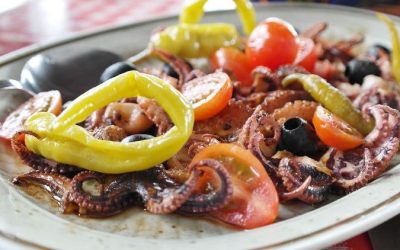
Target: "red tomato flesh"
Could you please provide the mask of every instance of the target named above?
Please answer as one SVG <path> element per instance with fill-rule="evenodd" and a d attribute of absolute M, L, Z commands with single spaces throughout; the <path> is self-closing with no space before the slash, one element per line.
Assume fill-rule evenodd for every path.
<path fill-rule="evenodd" d="M 298 46 L 298 37 L 296 32 L 292 25 L 278 18 L 269 18 L 257 25 L 250 35 L 246 45 L 246 49 L 245 52 L 249 63 L 252 68 L 262 65 L 267 67 L 274 71 L 281 65 L 292 64 L 297 56 Z"/>
<path fill-rule="evenodd" d="M 314 114 L 312 121 L 318 136 L 324 144 L 335 148 L 341 150 L 345 150 L 352 149 L 360 145 L 364 142 L 362 135 L 358 131 L 326 109 L 321 106 L 318 106 Z"/>
<path fill-rule="evenodd" d="M 214 70 L 221 69 L 225 72 L 229 74 L 231 78 L 235 79 L 240 82 L 241 86 L 251 86 L 252 84 L 251 69 L 247 61 L 246 55 L 238 49 L 229 47 L 227 48 L 221 48 L 212 55 L 210 59 L 211 65 Z"/>
<path fill-rule="evenodd" d="M 194 110 L 195 116 L 195 120 L 198 121 L 205 120 L 212 117 L 220 112 L 227 105 L 229 101 L 232 96 L 233 91 L 233 87 L 230 79 L 228 75 L 222 72 L 214 72 L 216 73 L 209 74 L 202 77 L 199 77 L 187 82 L 183 85 L 181 89 L 181 93 L 192 103 Z"/>
<path fill-rule="evenodd" d="M 301 37 L 299 39 L 299 46 L 298 51 L 294 64 L 297 65 L 301 66 L 311 73 L 313 73 L 316 62 L 318 58 L 318 57 L 315 44 L 313 40 L 309 38 L 305 38 Z"/>
<path fill-rule="evenodd" d="M 232 144 L 222 144 L 214 144 L 207 147 L 200 152 L 193 158 L 192 163 L 198 162 L 204 159 L 214 159 L 221 162 L 231 175 L 233 186 L 233 196 L 229 203 L 223 208 L 211 213 L 211 215 L 217 219 L 244 229 L 249 229 L 271 224 L 276 218 L 278 213 L 279 201 L 278 195 L 274 185 L 260 161 L 249 151 L 239 146 Z"/>

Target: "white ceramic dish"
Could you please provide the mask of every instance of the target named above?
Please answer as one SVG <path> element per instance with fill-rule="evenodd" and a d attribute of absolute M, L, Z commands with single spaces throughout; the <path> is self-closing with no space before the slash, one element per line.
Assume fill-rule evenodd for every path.
<path fill-rule="evenodd" d="M 74 215 L 63 215 L 53 210 L 47 201 L 39 201 L 26 195 L 9 182 L 9 176 L 21 165 L 12 156 L 11 152 L 4 146 L 0 146 L 0 163 L 2 175 L 0 185 L 0 247 L 31 249 L 37 248 L 64 249 L 199 249 L 253 249 L 257 248 L 292 249 L 313 249 L 326 247 L 354 236 L 386 221 L 400 212 L 400 166 L 396 166 L 369 185 L 349 195 L 327 203 L 317 208 L 298 204 L 283 206 L 280 212 L 281 221 L 272 225 L 252 230 L 236 231 L 204 220 L 183 218 L 175 215 L 162 216 L 149 214 L 137 209 L 133 209 L 121 215 L 101 220 L 80 218 Z M 349 8 L 312 4 L 271 4 L 256 7 L 259 20 L 270 16 L 278 16 L 290 22 L 300 29 L 321 21 L 326 21 L 330 24 L 327 36 L 348 38 L 356 32 L 365 32 L 367 44 L 378 42 L 390 46 L 389 35 L 384 25 L 376 19 L 372 12 Z M 80 46 L 97 47 L 113 51 L 127 57 L 140 50 L 145 46 L 153 28 L 175 23 L 178 18 L 174 17 L 134 24 L 129 24 L 109 29 L 79 35 L 44 45 L 35 45 L 0 58 L 0 78 L 10 78 L 19 79 L 20 70 L 27 59 L 37 53 L 61 46 L 70 49 Z M 238 23 L 236 14 L 231 11 L 209 13 L 203 20 L 207 22 L 223 21 Z M 399 25 L 399 18 L 394 18 Z"/>

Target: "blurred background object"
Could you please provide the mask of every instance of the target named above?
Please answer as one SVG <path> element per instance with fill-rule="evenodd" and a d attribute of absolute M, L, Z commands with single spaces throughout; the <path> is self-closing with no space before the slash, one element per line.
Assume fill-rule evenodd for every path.
<path fill-rule="evenodd" d="M 166 15 L 177 14 L 182 4 L 183 0 L 162 0 L 150 1 L 128 0 L 88 0 L 84 1 L 78 0 L 0 0 L 0 55 L 10 52 L 19 48 L 39 42 L 47 41 L 65 36 L 68 34 L 79 31 L 85 31 L 100 27 L 113 25 L 130 21 L 140 21 Z"/>
<path fill-rule="evenodd" d="M 101 27 L 134 21 L 140 21 L 162 16 L 176 14 L 178 13 L 184 0 L 154 0 L 150 1 L 136 0 L 88 0 L 84 1 L 78 0 L 0 0 L 0 55 L 6 54 L 12 51 L 35 43 L 48 41 L 62 37 L 74 32 L 81 31 L 85 31 Z M 400 15 L 400 1 L 389 0 L 377 1 L 353 0 L 331 0 L 309 1 L 305 0 L 299 2 L 314 2 L 349 5 L 367 8 L 381 11 L 397 15 Z M 213 10 L 234 8 L 234 5 L 231 0 L 212 0 L 206 6 L 206 10 Z M 284 2 L 282 1 L 272 1 L 260 0 L 254 2 Z"/>

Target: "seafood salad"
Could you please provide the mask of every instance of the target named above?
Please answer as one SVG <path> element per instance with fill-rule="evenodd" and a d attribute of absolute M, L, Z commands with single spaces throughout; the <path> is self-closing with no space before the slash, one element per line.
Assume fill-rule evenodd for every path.
<path fill-rule="evenodd" d="M 363 187 L 384 172 L 399 149 L 400 127 L 400 70 L 400 44 L 396 27 L 390 18 L 381 14 L 376 15 L 392 34 L 392 49 L 377 44 L 360 53 L 355 53 L 353 48 L 363 43 L 363 37 L 359 34 L 348 40 L 330 40 L 323 37 L 323 32 L 329 28 L 327 23 L 310 24 L 308 29 L 298 31 L 289 23 L 277 17 L 267 17 L 257 24 L 253 6 L 248 0 L 234 0 L 242 25 L 242 30 L 229 23 L 200 24 L 205 0 L 196 0 L 185 6 L 177 24 L 157 29 L 150 37 L 148 46 L 139 54 L 127 60 L 110 65 L 100 76 L 99 84 L 83 93 L 77 93 L 78 97 L 63 104 L 64 93 L 54 90 L 37 93 L 8 114 L 0 123 L 0 138 L 12 148 L 16 156 L 31 170 L 13 177 L 12 183 L 25 189 L 38 186 L 51 193 L 62 213 L 71 213 L 86 217 L 110 217 L 137 205 L 150 213 L 161 214 L 175 213 L 211 219 L 241 229 L 252 229 L 273 223 L 277 218 L 280 204 L 293 200 L 309 204 L 318 204 L 326 200 L 329 194 L 345 195 Z"/>

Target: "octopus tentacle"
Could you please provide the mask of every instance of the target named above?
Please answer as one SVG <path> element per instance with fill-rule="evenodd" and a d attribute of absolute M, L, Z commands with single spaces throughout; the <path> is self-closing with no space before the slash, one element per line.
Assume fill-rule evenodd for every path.
<path fill-rule="evenodd" d="M 304 202 L 311 204 L 323 201 L 326 197 L 333 181 L 333 179 L 327 169 L 318 162 L 306 156 L 301 157 L 284 157 L 280 162 L 278 169 L 278 173 L 282 179 L 283 185 L 289 194 L 285 194 L 282 198 L 296 198 Z M 311 177 L 311 180 L 307 186 L 307 179 Z"/>
<path fill-rule="evenodd" d="M 189 139 L 181 150 L 176 154 L 169 159 L 166 164 L 167 168 L 164 172 L 165 172 L 167 176 L 171 178 L 178 183 L 182 183 L 188 179 L 189 173 L 189 166 L 194 156 L 203 149 L 209 145 L 216 144 L 221 142 L 221 138 L 212 134 L 192 134 Z"/>
<path fill-rule="evenodd" d="M 189 197 L 193 192 L 197 182 L 201 174 L 201 170 L 197 168 L 192 168 L 190 175 L 186 182 L 177 188 L 167 188 L 162 191 L 158 193 L 156 197 L 151 197 L 145 202 L 145 206 L 146 210 L 152 213 L 159 214 L 164 214 L 173 212 L 183 205 L 187 201 Z"/>
<path fill-rule="evenodd" d="M 369 111 L 374 118 L 376 126 L 365 138 L 365 144 L 355 149 L 346 151 L 342 151 L 331 149 L 327 152 L 326 157 L 327 166 L 332 169 L 334 178 L 336 178 L 334 185 L 340 192 L 351 192 L 362 187 L 380 175 L 389 165 L 390 161 L 397 152 L 399 148 L 400 126 L 400 112 L 384 105 L 375 105 L 369 108 Z"/>
<path fill-rule="evenodd" d="M 386 141 L 386 138 L 398 138 L 400 135 L 400 129 L 399 131 L 400 126 L 399 122 L 400 116 L 400 112 L 394 109 L 384 105 L 375 105 L 369 109 L 370 113 L 374 117 L 375 121 L 375 128 L 365 137 L 366 145 L 369 146 L 376 146 Z"/>
<path fill-rule="evenodd" d="M 242 145 L 246 148 L 253 152 L 256 156 L 261 158 L 270 157 L 275 153 L 275 150 L 280 138 L 281 131 L 279 126 L 273 117 L 262 110 L 261 106 L 258 106 L 251 117 L 245 123 L 239 137 L 238 143 Z"/>
<path fill-rule="evenodd" d="M 364 37 L 362 34 L 358 34 L 356 35 L 350 39 L 346 40 L 342 40 L 338 41 L 331 46 L 332 48 L 336 48 L 338 50 L 345 52 L 345 53 L 349 53 L 349 50 L 356 45 L 357 45 L 363 42 L 364 41 Z"/>
<path fill-rule="evenodd" d="M 334 149 L 330 149 L 327 153 L 331 155 L 327 162 L 327 166 L 331 168 L 336 179 L 334 185 L 337 192 L 342 193 L 342 192 L 347 193 L 354 191 L 366 185 L 371 177 L 371 173 L 368 169 L 373 169 L 374 167 L 371 161 L 371 155 L 370 151 L 366 148 L 361 148 L 348 152 L 338 151 Z M 338 161 L 336 165 L 333 161 Z M 349 158 L 353 157 L 353 159 Z"/>
<path fill-rule="evenodd" d="M 305 191 L 310 184 L 312 179 L 311 176 L 308 176 L 306 180 L 300 186 L 293 190 L 289 192 L 285 192 L 279 193 L 280 200 L 282 201 L 286 201 L 290 200 L 295 199 L 301 196 Z"/>
<path fill-rule="evenodd" d="M 162 60 L 169 64 L 174 70 L 178 75 L 178 83 L 177 88 L 180 89 L 180 88 L 185 82 L 190 80 L 200 74 L 201 73 L 196 71 L 192 73 L 193 68 L 186 61 L 167 52 L 162 50 L 153 48 L 152 51 L 155 54 Z"/>
<path fill-rule="evenodd" d="M 321 34 L 321 33 L 327 29 L 328 25 L 326 22 L 321 22 L 315 24 L 302 32 L 301 31 L 301 36 L 304 37 L 306 37 L 314 40 L 318 38 Z"/>
<path fill-rule="evenodd" d="M 181 211 L 195 213 L 204 213 L 217 210 L 225 206 L 229 201 L 233 194 L 233 185 L 229 174 L 223 165 L 219 162 L 215 160 L 210 159 L 206 159 L 192 165 L 192 168 L 202 167 L 206 167 L 211 168 L 215 171 L 218 176 L 221 183 L 220 184 L 218 190 L 211 193 L 191 195 L 186 201 L 179 209 Z"/>
<path fill-rule="evenodd" d="M 156 100 L 146 98 L 142 97 L 138 97 L 137 102 L 140 107 L 148 118 L 157 126 L 157 135 L 161 135 L 165 133 L 171 128 L 172 128 L 173 124 L 168 115 L 163 109 L 157 102 Z"/>
<path fill-rule="evenodd" d="M 378 88 L 374 87 L 371 88 L 363 92 L 359 95 L 357 96 L 353 102 L 353 106 L 359 109 L 359 110 L 365 111 L 363 112 L 364 114 L 366 109 L 367 110 L 370 106 L 373 106 L 373 104 L 369 104 L 371 97 L 375 95 L 377 91 Z M 367 104 L 369 106 L 365 108 L 364 108 Z"/>
<path fill-rule="evenodd" d="M 396 110 L 400 110 L 400 96 L 396 91 L 385 89 L 377 86 L 369 89 L 363 92 L 354 100 L 353 105 L 357 108 L 361 110 L 363 114 L 367 114 L 369 108 L 377 104 L 381 104 L 386 105 Z"/>
<path fill-rule="evenodd" d="M 273 74 L 269 68 L 262 66 L 258 66 L 251 73 L 253 78 L 252 93 L 262 93 L 273 90 L 277 89 L 279 81 L 275 75 L 276 74 Z"/>
<path fill-rule="evenodd" d="M 30 184 L 38 185 L 48 191 L 59 203 L 65 213 L 76 213 L 82 216 L 95 217 L 105 217 L 119 213 L 136 204 L 143 204 L 148 212 L 163 214 L 178 210 L 185 213 L 203 213 L 216 210 L 226 205 L 233 192 L 233 188 L 229 173 L 220 162 L 208 158 L 191 166 L 189 178 L 181 185 L 168 178 L 165 174 L 165 170 L 159 166 L 146 171 L 117 175 L 106 175 L 90 171 L 82 171 L 71 179 L 56 173 L 43 173 L 35 171 L 16 177 L 13 182 L 18 185 L 26 186 Z M 210 169 L 218 179 L 218 184 L 215 190 L 205 194 L 198 194 L 194 195 L 199 179 L 206 169 Z M 90 182 L 95 185 L 95 189 L 89 189 Z"/>
<path fill-rule="evenodd" d="M 179 209 L 180 212 L 189 213 L 203 213 L 216 210 L 226 205 L 230 198 L 233 192 L 233 189 L 229 174 L 222 164 L 215 160 L 209 159 L 205 159 L 195 164 L 190 167 L 190 175 L 186 182 L 178 187 L 166 188 L 161 192 L 159 192 L 154 196 L 150 197 L 145 203 L 146 209 L 150 212 L 160 214 L 170 213 Z M 197 184 L 204 170 L 201 170 L 205 167 L 214 170 L 220 181 L 220 185 L 217 191 L 205 194 L 199 194 L 193 195 Z"/>
<path fill-rule="evenodd" d="M 263 92 L 253 93 L 249 94 L 251 95 L 243 96 L 235 92 L 235 94 L 234 98 L 243 102 L 253 108 L 261 104 L 268 95 L 268 94 Z"/>
<path fill-rule="evenodd" d="M 284 106 L 286 103 L 291 102 L 298 100 L 311 100 L 311 98 L 308 93 L 304 92 L 305 91 L 287 90 L 278 90 L 276 91 L 270 92 L 261 105 L 262 109 L 267 113 L 271 113 L 275 110 Z"/>
<path fill-rule="evenodd" d="M 275 73 L 277 78 L 279 79 L 279 83 L 287 76 L 294 73 L 302 73 L 307 74 L 309 73 L 307 70 L 300 66 L 298 65 L 288 64 L 286 65 L 280 66 L 276 71 Z M 296 85 L 293 85 L 289 87 L 291 88 L 295 86 Z M 302 89 L 301 87 L 300 89 Z"/>
<path fill-rule="evenodd" d="M 320 41 L 322 44 L 324 48 L 324 52 L 322 56 L 319 58 L 323 59 L 327 59 L 332 62 L 339 61 L 345 63 L 353 58 L 353 56 L 350 52 L 352 47 L 359 44 L 363 42 L 365 36 L 361 35 L 357 35 L 352 38 L 348 40 L 341 40 L 332 44 L 324 43 Z"/>
<path fill-rule="evenodd" d="M 120 141 L 127 136 L 126 132 L 120 127 L 113 125 L 109 125 L 107 126 L 103 126 L 94 128 L 94 129 L 92 132 L 93 136 L 97 139 L 103 140 L 114 141 Z"/>
<path fill-rule="evenodd" d="M 83 170 L 75 166 L 70 165 L 61 163 L 51 160 L 45 158 L 39 155 L 34 153 L 27 148 L 25 144 L 25 135 L 27 134 L 37 136 L 31 132 L 27 131 L 22 131 L 15 134 L 11 140 L 11 145 L 14 151 L 25 164 L 34 169 L 44 173 L 58 173 L 66 175 L 72 175 Z"/>
<path fill-rule="evenodd" d="M 318 105 L 316 102 L 310 101 L 298 100 L 293 102 L 287 103 L 281 108 L 277 109 L 272 113 L 272 117 L 281 125 L 286 121 L 291 118 L 295 117 L 299 117 L 304 119 L 310 122 L 312 121 L 312 118 Z"/>
<path fill-rule="evenodd" d="M 67 177 L 54 173 L 44 173 L 36 170 L 13 178 L 12 183 L 21 186 L 26 186 L 30 184 L 35 184 L 43 187 L 54 195 L 53 197 L 58 201 L 62 201 L 64 198 L 64 194 L 70 190 L 71 186 L 71 180 Z"/>
<path fill-rule="evenodd" d="M 176 78 L 168 75 L 166 71 L 165 73 L 162 69 L 152 68 L 146 68 L 144 67 L 139 70 L 143 73 L 144 73 L 155 76 L 163 80 L 170 85 L 175 88 L 179 87 L 178 86 L 178 81 L 180 81 Z"/>
<path fill-rule="evenodd" d="M 83 126 L 86 130 L 91 131 L 100 126 L 104 125 L 103 117 L 106 108 L 104 107 L 95 111 L 84 121 Z"/>
<path fill-rule="evenodd" d="M 253 114 L 254 109 L 249 105 L 245 102 L 231 99 L 226 107 L 219 113 L 213 117 L 207 120 L 203 121 L 196 122 L 193 129 L 195 133 L 202 134 L 210 133 L 219 136 L 224 139 L 228 142 L 232 142 L 237 140 L 237 136 L 248 118 Z"/>
<path fill-rule="evenodd" d="M 270 162 L 269 158 L 274 154 L 280 138 L 281 132 L 280 126 L 272 116 L 267 114 L 260 106 L 258 106 L 251 117 L 247 120 L 239 136 L 238 143 L 242 145 L 249 150 L 262 162 L 268 173 L 274 179 L 275 174 L 276 170 Z"/>
<path fill-rule="evenodd" d="M 105 187 L 104 179 L 104 175 L 97 173 L 89 171 L 85 171 L 78 174 L 72 179 L 71 186 L 71 190 L 66 197 L 68 202 L 76 204 L 78 208 L 78 214 L 81 215 L 93 217 L 101 217 L 113 215 L 120 212 L 124 210 L 136 202 L 135 196 L 133 196 L 132 191 L 128 192 L 124 192 L 112 193 L 104 191 Z M 83 182 L 93 180 L 99 183 L 100 187 L 99 194 L 94 194 L 90 193 L 83 188 Z"/>
<path fill-rule="evenodd" d="M 103 118 L 104 124 L 102 127 L 109 125 L 114 125 L 122 129 L 120 133 L 125 131 L 126 135 L 141 133 L 149 129 L 153 126 L 153 123 L 143 111 L 139 105 L 135 103 L 129 102 L 125 99 L 124 102 L 113 102 L 108 104 L 104 112 Z"/>
<path fill-rule="evenodd" d="M 370 60 L 374 61 L 377 64 L 381 71 L 381 75 L 383 79 L 390 81 L 392 81 L 395 79 L 394 78 L 391 66 L 391 57 L 389 52 L 388 54 L 386 50 L 380 49 L 379 51 L 378 49 L 378 53 L 377 57 L 373 58 L 370 57 Z"/>
<path fill-rule="evenodd" d="M 36 170 L 16 177 L 12 180 L 13 184 L 26 187 L 30 185 L 36 185 L 41 187 L 52 195 L 53 199 L 57 201 L 60 207 L 61 211 L 66 213 L 70 213 L 76 210 L 76 205 L 66 202 L 68 193 L 71 189 L 71 179 L 65 176 L 61 175 L 57 173 L 44 173 Z"/>
<path fill-rule="evenodd" d="M 189 139 L 188 142 L 188 153 L 189 157 L 193 157 L 202 150 L 208 146 L 214 144 L 220 143 L 221 139 L 217 136 L 212 134 L 192 134 Z"/>

